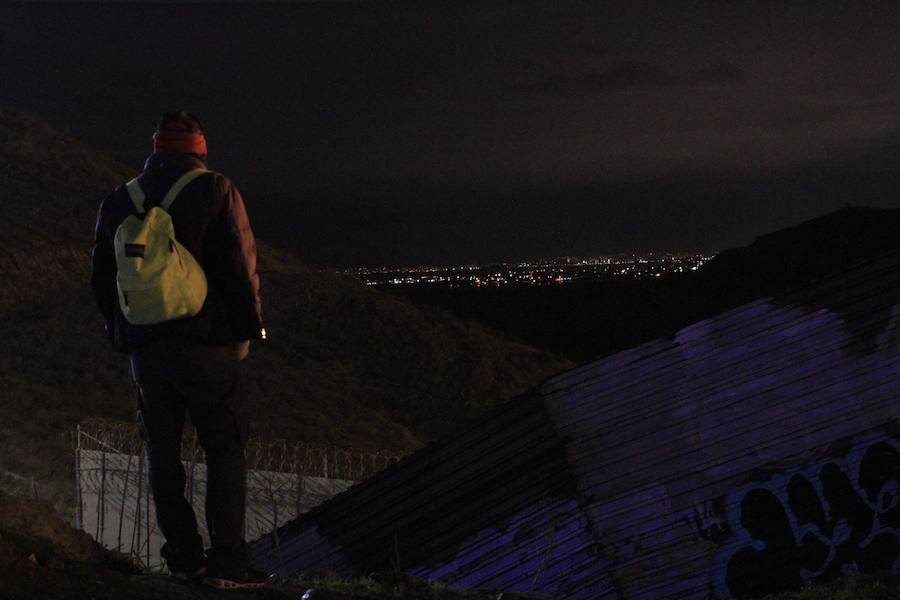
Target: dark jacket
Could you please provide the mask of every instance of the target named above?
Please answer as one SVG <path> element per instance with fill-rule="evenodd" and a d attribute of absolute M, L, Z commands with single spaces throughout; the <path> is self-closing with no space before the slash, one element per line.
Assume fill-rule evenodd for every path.
<path fill-rule="evenodd" d="M 124 184 L 119 187 L 103 201 L 99 209 L 92 258 L 92 288 L 116 351 L 130 353 L 158 338 L 177 337 L 211 345 L 226 345 L 243 340 L 260 338 L 262 327 L 255 241 L 240 193 L 228 177 L 211 172 L 195 179 L 183 189 L 169 209 L 178 241 L 189 250 L 204 269 L 208 282 L 208 294 L 202 310 L 195 316 L 154 325 L 131 325 L 119 309 L 116 281 L 117 270 L 113 243 L 116 230 L 126 217 L 136 212 Z M 139 182 L 147 197 L 146 208 L 158 203 L 175 181 L 190 168 L 207 168 L 201 159 L 192 154 L 158 153 L 148 157 Z"/>

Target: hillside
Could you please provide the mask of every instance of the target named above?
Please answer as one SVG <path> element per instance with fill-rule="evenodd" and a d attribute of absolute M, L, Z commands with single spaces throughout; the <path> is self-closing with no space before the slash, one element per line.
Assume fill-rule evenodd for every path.
<path fill-rule="evenodd" d="M 729 304 L 738 304 L 751 298 L 766 295 L 778 296 L 835 272 L 847 269 L 860 262 L 900 247 L 900 209 L 889 209 L 849 206 L 788 228 L 759 236 L 752 244 L 744 247 L 728 249 L 720 253 L 698 273 L 698 284 L 711 293 L 724 294 L 717 302 Z"/>
<path fill-rule="evenodd" d="M 297 258 L 259 242 L 259 263 L 269 343 L 253 346 L 244 378 L 256 435 L 343 446 L 374 447 L 400 452 L 411 451 L 486 409 L 520 393 L 572 364 L 554 355 L 496 337 L 479 325 L 459 320 L 438 309 L 418 309 L 406 301 L 367 288 L 354 279 L 308 269 Z M 0 221 L 0 238 L 5 250 L 0 257 L 0 390 L 0 489 L 35 494 L 68 508 L 74 481 L 69 438 L 76 422 L 92 416 L 132 420 L 135 400 L 126 357 L 110 351 L 88 286 L 90 249 L 97 204 L 112 188 L 134 175 L 131 169 L 29 115 L 0 108 L 0 206 L 10 218 Z"/>
<path fill-rule="evenodd" d="M 415 598 L 419 600 L 494 600 L 499 594 L 455 589 L 403 576 L 387 576 L 350 581 L 295 578 L 274 581 L 260 590 L 230 590 L 226 592 L 197 584 L 187 584 L 158 573 L 142 573 L 131 561 L 130 557 L 103 548 L 82 531 L 76 531 L 60 519 L 51 505 L 20 498 L 11 498 L 0 492 L 0 596 L 5 600 L 33 600 L 39 598 L 58 600 L 122 600 L 213 600 L 225 596 L 233 600 L 283 600 L 305 598 L 328 600 L 383 600 Z"/>

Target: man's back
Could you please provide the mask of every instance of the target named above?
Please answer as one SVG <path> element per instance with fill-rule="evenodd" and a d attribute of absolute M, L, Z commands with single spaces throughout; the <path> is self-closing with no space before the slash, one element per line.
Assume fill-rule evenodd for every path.
<path fill-rule="evenodd" d="M 128 353 L 159 337 L 179 336 L 202 343 L 224 345 L 260 337 L 262 326 L 254 239 L 242 198 L 231 180 L 218 173 L 210 172 L 189 183 L 179 194 L 169 210 L 174 225 L 176 238 L 194 257 L 204 269 L 209 285 L 207 301 L 200 313 L 193 317 L 152 326 L 135 326 L 127 322 L 121 311 L 115 286 L 116 263 L 112 243 L 117 227 L 136 210 L 123 184 L 101 204 L 97 225 L 92 282 L 99 306 L 113 335 L 116 349 Z M 158 203 L 181 175 L 193 168 L 205 168 L 205 162 L 193 154 L 170 152 L 158 152 L 150 156 L 138 181 L 147 198 L 147 207 Z"/>

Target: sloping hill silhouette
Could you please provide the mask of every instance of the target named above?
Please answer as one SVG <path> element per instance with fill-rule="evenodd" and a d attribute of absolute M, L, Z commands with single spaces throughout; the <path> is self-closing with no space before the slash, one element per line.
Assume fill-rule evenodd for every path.
<path fill-rule="evenodd" d="M 760 236 L 749 246 L 724 250 L 703 267 L 697 278 L 704 285 L 717 287 L 729 296 L 721 301 L 737 303 L 759 295 L 779 295 L 865 260 L 900 247 L 900 209 L 890 209 L 847 206 L 836 211 L 785 229 Z"/>
<path fill-rule="evenodd" d="M 253 347 L 246 371 L 246 391 L 256 434 L 318 443 L 382 448 L 397 452 L 409 451 L 486 409 L 525 390 L 572 364 L 552 354 L 496 337 L 477 324 L 465 322 L 437 309 L 418 309 L 406 301 L 367 288 L 354 279 L 307 269 L 297 258 L 259 242 L 259 262 L 269 343 Z M 134 171 L 30 115 L 0 108 L 0 206 L 8 218 L 0 221 L 0 281 L 0 457 L 0 489 L 37 494 L 61 507 L 70 505 L 73 486 L 70 435 L 76 423 L 87 416 L 133 419 L 135 403 L 126 357 L 110 350 L 88 286 L 90 249 L 97 204 L 111 189 L 134 175 Z"/>

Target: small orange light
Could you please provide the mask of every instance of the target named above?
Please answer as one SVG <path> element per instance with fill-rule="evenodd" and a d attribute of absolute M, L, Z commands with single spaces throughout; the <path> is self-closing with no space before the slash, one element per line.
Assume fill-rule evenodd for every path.
<path fill-rule="evenodd" d="M 261 338 L 262 340 L 266 340 L 267 338 L 267 333 L 265 328 L 262 328 L 261 331 Z"/>

